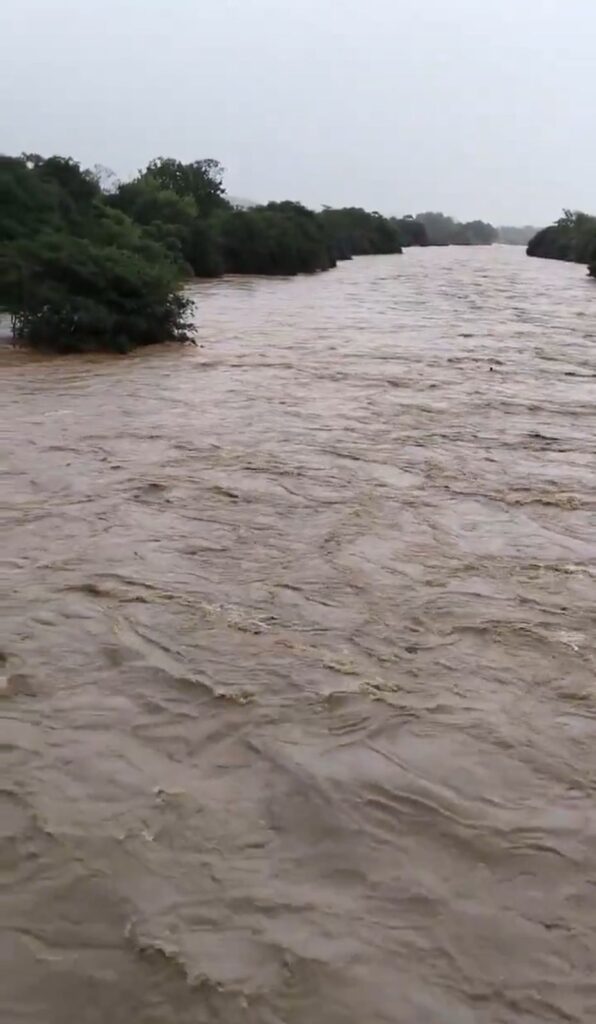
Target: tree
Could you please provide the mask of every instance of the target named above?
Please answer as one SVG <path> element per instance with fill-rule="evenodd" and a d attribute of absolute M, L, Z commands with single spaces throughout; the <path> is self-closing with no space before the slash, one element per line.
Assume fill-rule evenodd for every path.
<path fill-rule="evenodd" d="M 426 246 L 429 244 L 428 235 L 425 224 L 409 215 L 401 218 L 393 218 L 395 224 L 403 247 L 420 246 Z"/>
<path fill-rule="evenodd" d="M 28 166 L 25 159 L 5 156 L 0 156 L 0 244 L 16 239 L 34 235 L 42 225 L 58 224 L 60 220 L 58 204 L 59 198 L 57 190 L 48 188 Z"/>
<path fill-rule="evenodd" d="M 231 210 L 223 212 L 217 219 L 217 229 L 220 240 L 223 261 L 226 272 L 240 274 L 292 275 L 329 269 L 333 262 L 323 228 L 314 213 L 295 203 L 288 202 L 270 204 L 245 210 Z"/>
<path fill-rule="evenodd" d="M 169 189 L 163 188 L 157 180 L 149 176 L 141 176 L 128 183 L 120 184 L 109 200 L 111 206 L 123 212 L 137 224 L 143 227 L 152 239 L 160 243 L 166 247 L 175 261 L 192 267 L 191 252 L 191 241 L 193 225 L 198 215 L 196 204 L 192 198 L 181 196 Z"/>
<path fill-rule="evenodd" d="M 106 347 L 121 351 L 131 346 L 186 337 L 189 304 L 180 291 L 184 278 L 192 274 L 208 277 L 225 273 L 281 275 L 309 274 L 332 268 L 338 260 L 363 255 L 402 253 L 402 244 L 427 244 L 425 224 L 412 218 L 393 219 L 356 207 L 313 212 L 298 202 L 286 201 L 239 209 L 226 200 L 221 164 L 210 158 L 186 163 L 170 158 L 155 159 L 130 182 L 121 183 L 100 164 L 91 172 L 71 158 L 25 154 L 20 157 L 0 157 L 0 310 L 10 313 L 16 337 L 61 351 Z M 481 238 L 487 225 L 471 224 L 474 237 Z"/>
<path fill-rule="evenodd" d="M 396 222 L 388 219 L 377 212 L 369 212 L 359 208 L 349 208 L 335 209 L 325 206 L 319 217 L 324 228 L 330 248 L 336 259 L 341 260 L 349 259 L 353 256 L 381 254 L 399 254 L 402 250 L 400 234 Z"/>
<path fill-rule="evenodd" d="M 211 159 L 204 159 L 185 164 L 174 159 L 161 157 L 151 162 L 141 176 L 155 180 L 162 189 L 170 190 L 180 197 L 194 200 L 199 215 L 206 216 L 229 205 L 225 197 L 225 189 L 223 183 L 224 169 L 218 161 Z"/>
<path fill-rule="evenodd" d="M 429 211 L 417 214 L 416 219 L 426 227 L 429 245 L 489 245 L 498 240 L 498 231 L 490 224 L 479 220 L 463 223 L 441 213 Z"/>
<path fill-rule="evenodd" d="M 186 337 L 188 302 L 179 293 L 181 273 L 165 248 L 153 241 L 122 212 L 108 208 L 93 177 L 72 160 L 25 157 L 0 161 L 0 308 L 11 314 L 14 336 L 39 346 L 68 351 L 103 347 L 122 351 L 134 345 Z M 5 199 L 12 197 L 18 204 L 17 215 L 24 214 L 22 222 L 6 214 Z"/>
<path fill-rule="evenodd" d="M 528 256 L 575 262 L 591 265 L 596 258 L 596 218 L 579 211 L 564 210 L 562 216 L 553 224 L 537 233 L 529 242 L 527 252 Z"/>

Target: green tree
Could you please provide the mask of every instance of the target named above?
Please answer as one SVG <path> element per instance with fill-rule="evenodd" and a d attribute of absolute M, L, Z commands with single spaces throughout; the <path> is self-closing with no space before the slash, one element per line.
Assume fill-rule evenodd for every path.
<path fill-rule="evenodd" d="M 498 231 L 490 224 L 479 220 L 463 223 L 441 213 L 429 211 L 417 214 L 416 219 L 426 227 L 429 245 L 489 245 L 498 240 Z"/>
<path fill-rule="evenodd" d="M 553 224 L 537 233 L 529 242 L 527 252 L 529 256 L 582 263 L 590 265 L 596 257 L 596 218 L 579 211 L 565 210 L 560 218 Z"/>
<path fill-rule="evenodd" d="M 332 263 L 325 233 L 315 214 L 298 204 L 286 202 L 243 210 L 227 210 L 217 218 L 217 230 L 219 235 L 223 261 L 226 272 L 240 274 L 291 275 L 329 269 Z"/>
<path fill-rule="evenodd" d="M 424 223 L 418 220 L 411 215 L 408 215 L 401 218 L 394 218 L 393 222 L 396 226 L 403 247 L 421 246 L 423 247 L 429 244 L 428 234 Z"/>
<path fill-rule="evenodd" d="M 58 190 L 50 188 L 33 173 L 23 158 L 0 156 L 0 244 L 21 238 L 33 236 L 44 225 L 58 225 L 60 222 Z"/>
<path fill-rule="evenodd" d="M 397 254 L 402 252 L 400 232 L 395 221 L 389 220 L 377 212 L 369 212 L 359 208 L 346 208 L 336 209 L 326 206 L 319 215 L 327 237 L 329 247 L 337 260 L 350 259 L 354 256 L 381 254 Z"/>
<path fill-rule="evenodd" d="M 448 245 L 452 243 L 455 229 L 455 223 L 453 219 L 439 212 L 428 211 L 416 215 L 416 219 L 425 226 L 430 245 Z"/>
<path fill-rule="evenodd" d="M 93 348 L 110 348 L 122 351 L 132 346 L 186 336 L 188 303 L 178 292 L 182 274 L 166 249 L 150 238 L 123 213 L 108 207 L 92 175 L 82 170 L 76 162 L 55 157 L 46 160 L 29 157 L 0 159 L 0 308 L 10 314 L 15 336 L 37 345 L 65 352 Z M 18 213 L 23 214 L 20 230 L 4 203 L 11 197 L 18 203 Z"/>
<path fill-rule="evenodd" d="M 137 224 L 143 227 L 150 237 L 166 247 L 176 262 L 192 265 L 190 257 L 193 225 L 199 215 L 193 198 L 180 196 L 174 191 L 162 187 L 156 179 L 145 175 L 130 182 L 121 184 L 108 199 L 110 205 L 126 214 Z"/>
<path fill-rule="evenodd" d="M 223 181 L 224 169 L 218 161 L 211 159 L 203 159 L 186 164 L 171 158 L 161 157 L 152 161 L 142 174 L 142 178 L 150 178 L 157 182 L 162 189 L 170 190 L 180 197 L 194 200 L 199 215 L 206 217 L 215 211 L 230 206 L 225 197 Z"/>

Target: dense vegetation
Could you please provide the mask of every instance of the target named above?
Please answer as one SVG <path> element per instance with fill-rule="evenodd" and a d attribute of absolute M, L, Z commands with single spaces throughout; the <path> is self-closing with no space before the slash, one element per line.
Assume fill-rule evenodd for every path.
<path fill-rule="evenodd" d="M 164 157 L 154 160 L 132 180 L 122 183 L 100 168 L 91 173 L 70 158 L 24 155 L 17 158 L 0 156 L 0 311 L 9 312 L 15 336 L 36 345 L 67 351 L 94 348 L 125 350 L 131 346 L 188 337 L 189 303 L 180 290 L 188 276 L 215 277 L 225 274 L 293 275 L 327 270 L 354 256 L 400 253 L 405 246 L 490 244 L 496 237 L 495 228 L 480 221 L 463 224 L 441 214 L 430 213 L 393 219 L 355 207 L 337 209 L 325 206 L 319 213 L 291 201 L 240 207 L 226 197 L 221 164 L 211 159 L 185 163 Z"/>
<path fill-rule="evenodd" d="M 577 211 L 566 210 L 554 224 L 540 231 L 530 240 L 527 250 L 529 256 L 574 262 L 588 265 L 591 274 L 596 278 L 596 217 Z"/>
<path fill-rule="evenodd" d="M 133 345 L 184 337 L 188 302 L 179 294 L 182 272 L 165 247 L 105 200 L 97 180 L 72 160 L 55 157 L 46 160 L 34 155 L 20 158 L 0 157 L 0 310 L 10 313 L 14 335 L 35 345 L 48 346 L 64 351 L 106 347 L 123 351 Z"/>
<path fill-rule="evenodd" d="M 423 222 L 410 215 L 391 221 L 395 224 L 404 247 L 420 246 L 424 247 L 430 244 L 427 230 Z"/>
<path fill-rule="evenodd" d="M 227 200 L 223 186 L 223 170 L 216 161 L 199 161 L 186 165 L 174 160 L 160 159 L 153 162 L 131 182 L 120 185 L 108 200 L 168 247 L 174 259 L 183 264 L 196 276 L 218 276 L 225 273 L 283 275 L 314 272 L 331 268 L 339 260 L 358 255 L 401 252 L 401 237 L 396 224 L 378 214 L 359 209 L 325 209 L 318 214 L 295 202 L 287 201 L 239 208 Z"/>
<path fill-rule="evenodd" d="M 246 209 L 237 208 L 226 198 L 221 165 L 210 159 L 185 164 L 172 159 L 155 159 L 130 182 L 114 183 L 110 175 L 90 172 L 69 158 L 25 155 L 17 158 L 0 157 L 0 310 L 10 314 L 15 337 L 65 351 L 105 347 L 123 351 L 134 345 L 187 337 L 188 302 L 179 292 L 188 276 L 215 277 L 226 273 L 284 275 L 319 272 L 355 255 L 402 252 L 402 236 L 398 222 L 360 209 L 326 210 L 316 213 L 295 202 L 271 203 Z"/>
<path fill-rule="evenodd" d="M 465 246 L 490 245 L 498 240 L 498 232 L 492 225 L 479 220 L 463 223 L 441 213 L 431 211 L 417 214 L 416 220 L 425 226 L 429 245 L 461 245 Z"/>

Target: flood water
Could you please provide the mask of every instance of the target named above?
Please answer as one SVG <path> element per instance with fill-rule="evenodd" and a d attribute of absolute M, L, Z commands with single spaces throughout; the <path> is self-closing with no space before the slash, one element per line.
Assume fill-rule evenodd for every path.
<path fill-rule="evenodd" d="M 199 348 L 167 346 L 126 357 L 43 358 L 4 347 L 0 357 L 5 464 L 2 539 L 2 682 L 0 693 L 1 1022 L 11 1024 L 583 1024 L 596 1018 L 596 292 L 582 267 L 529 260 L 517 249 L 433 250 L 356 260 L 329 274 L 293 280 L 227 280 L 196 285 Z"/>

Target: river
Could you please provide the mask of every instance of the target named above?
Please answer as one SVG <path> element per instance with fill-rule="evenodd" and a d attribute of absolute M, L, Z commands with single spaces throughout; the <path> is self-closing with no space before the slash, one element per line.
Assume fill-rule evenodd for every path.
<path fill-rule="evenodd" d="M 314 278 L 225 280 L 195 285 L 199 347 L 164 346 L 121 357 L 44 358 L 4 346 L 0 356 L 5 464 L 2 539 L 2 679 L 0 698 L 1 1021 L 10 1024 L 583 1024 L 596 1020 L 596 289 L 581 267 L 529 260 L 516 248 L 410 250 L 402 257 L 362 258 Z"/>

